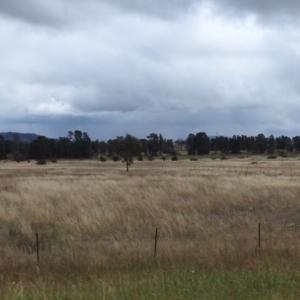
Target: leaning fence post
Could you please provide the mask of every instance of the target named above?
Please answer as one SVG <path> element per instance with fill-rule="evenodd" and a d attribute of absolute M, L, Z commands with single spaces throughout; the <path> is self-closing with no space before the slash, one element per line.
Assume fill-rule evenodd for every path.
<path fill-rule="evenodd" d="M 39 237 L 37 232 L 36 235 L 36 246 L 37 260 L 37 265 L 39 266 L 40 257 L 39 256 Z"/>
<path fill-rule="evenodd" d="M 157 247 L 158 233 L 158 228 L 156 228 L 155 235 L 154 251 L 154 260 L 156 257 Z"/>
<path fill-rule="evenodd" d="M 260 250 L 261 247 L 261 225 L 259 222 L 258 229 L 258 246 Z"/>

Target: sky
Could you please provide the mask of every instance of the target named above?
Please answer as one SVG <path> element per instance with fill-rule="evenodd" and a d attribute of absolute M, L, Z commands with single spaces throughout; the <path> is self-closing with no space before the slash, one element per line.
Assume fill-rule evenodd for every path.
<path fill-rule="evenodd" d="M 300 135 L 300 1 L 284 0 L 131 0 L 58 0 L 44 1 L 36 0 L 0 0 L 0 131 L 29 132 L 56 138 L 67 135 L 68 131 L 80 130 L 88 133 L 92 139 L 105 140 L 130 133 L 139 138 L 144 138 L 151 133 L 161 133 L 165 138 L 184 139 L 191 133 L 205 132 L 209 135 L 256 135 L 260 133 L 291 136 Z"/>

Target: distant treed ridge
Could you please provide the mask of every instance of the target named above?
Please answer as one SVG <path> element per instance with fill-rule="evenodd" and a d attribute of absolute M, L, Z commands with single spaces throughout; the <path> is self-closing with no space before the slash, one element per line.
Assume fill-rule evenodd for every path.
<path fill-rule="evenodd" d="M 242 152 L 257 154 L 280 152 L 285 152 L 300 151 L 300 136 L 296 136 L 292 138 L 285 136 L 274 137 L 273 135 L 266 137 L 263 133 L 256 136 L 234 135 L 232 137 L 220 136 L 209 137 L 205 132 L 192 133 L 185 139 L 180 138 L 174 141 L 171 139 L 164 138 L 162 134 L 150 133 L 145 139 L 139 139 L 129 134 L 104 141 L 96 140 L 92 141 L 88 134 L 79 130 L 69 131 L 66 137 L 60 137 L 56 139 L 31 134 L 9 133 L 0 135 L 0 159 L 4 160 L 9 159 L 18 161 L 34 159 L 85 159 L 95 157 L 115 157 L 120 157 L 127 161 L 131 161 L 134 156 L 141 160 L 145 156 L 149 157 L 162 156 L 166 154 L 175 155 L 179 153 L 191 155 L 206 155 L 212 152 L 219 152 L 225 154 L 238 154 Z"/>

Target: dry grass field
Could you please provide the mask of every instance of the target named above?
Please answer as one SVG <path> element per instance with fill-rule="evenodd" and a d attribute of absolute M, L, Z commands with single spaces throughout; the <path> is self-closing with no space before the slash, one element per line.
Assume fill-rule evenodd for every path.
<path fill-rule="evenodd" d="M 118 275 L 122 270 L 127 272 L 138 267 L 141 272 L 158 267 L 162 275 L 169 268 L 194 270 L 198 268 L 212 270 L 216 268 L 247 270 L 267 265 L 299 264 L 300 257 L 300 161 L 297 157 L 269 160 L 262 156 L 240 159 L 219 160 L 203 159 L 196 161 L 181 160 L 176 162 L 167 161 L 135 162 L 126 173 L 124 163 L 89 161 L 60 161 L 42 166 L 31 163 L 0 162 L 0 292 L 8 299 L 34 299 L 23 293 L 24 286 L 32 292 L 33 287 L 45 288 L 49 275 L 53 286 L 62 288 L 69 274 L 83 274 L 91 279 L 80 280 L 79 286 L 85 285 L 86 280 L 101 280 L 100 288 L 102 299 L 141 299 L 137 291 L 126 298 L 124 293 L 117 294 L 115 283 L 120 281 Z M 36 233 L 39 234 L 40 262 L 37 268 L 36 243 Z M 154 235 L 157 227 L 159 233 L 156 257 L 154 261 Z M 146 299 L 176 299 L 175 294 L 166 294 Z M 261 223 L 261 244 L 258 248 L 258 227 Z M 37 299 L 51 299 L 51 296 L 38 296 L 34 294 Z M 125 286 L 131 286 L 127 277 L 122 281 Z M 88 295 L 79 299 L 98 299 Z M 183 296 L 177 299 L 193 299 L 193 297 Z M 56 299 L 73 299 L 60 296 Z M 256 299 L 274 299 L 265 297 Z M 211 294 L 207 299 L 214 298 Z M 165 281 L 159 277 L 159 282 Z"/>

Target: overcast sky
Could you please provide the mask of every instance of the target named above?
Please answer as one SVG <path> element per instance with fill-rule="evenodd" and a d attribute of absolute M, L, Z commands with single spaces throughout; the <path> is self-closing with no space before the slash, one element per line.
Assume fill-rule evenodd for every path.
<path fill-rule="evenodd" d="M 9 131 L 30 132 L 53 137 L 66 136 L 69 130 L 85 130 L 92 139 L 104 140 L 129 133 L 143 139 L 152 132 L 162 133 L 165 138 L 186 138 L 188 134 L 203 131 L 210 135 L 227 135 L 240 134 L 255 135 L 259 133 L 291 136 L 300 135 L 300 1 L 281 0 L 102 0 L 0 0 L 0 132 Z"/>

